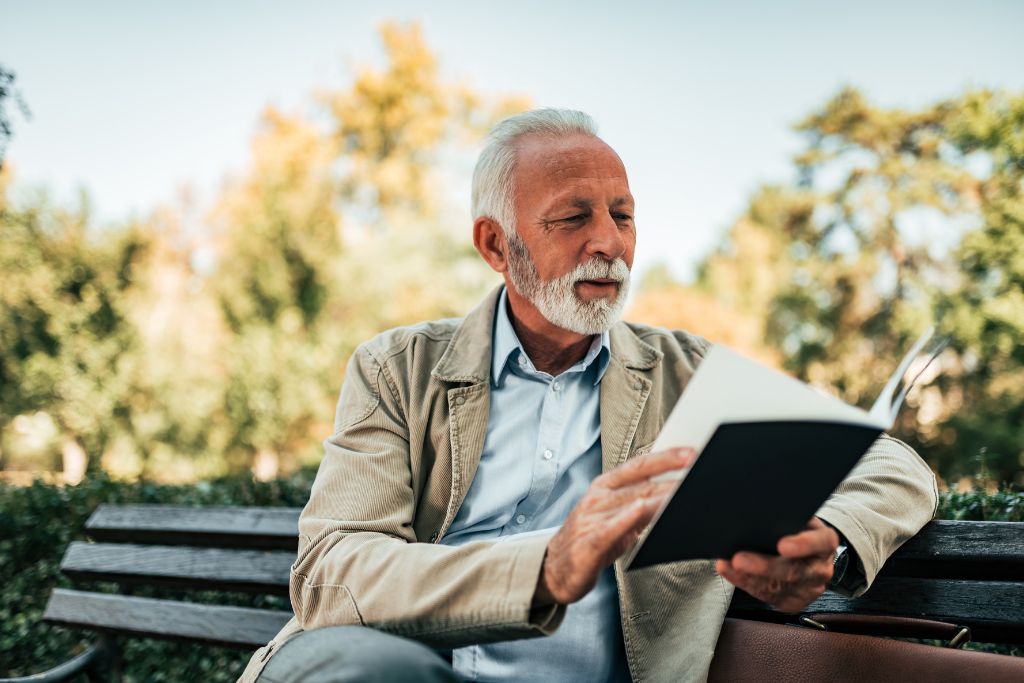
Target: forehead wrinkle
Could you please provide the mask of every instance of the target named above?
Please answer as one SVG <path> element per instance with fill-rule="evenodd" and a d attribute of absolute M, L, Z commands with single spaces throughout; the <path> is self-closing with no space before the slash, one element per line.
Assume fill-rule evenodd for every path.
<path fill-rule="evenodd" d="M 595 180 L 599 181 L 625 179 L 625 174 L 617 171 L 601 173 L 596 169 L 592 159 L 583 159 L 578 162 L 566 164 L 563 159 L 554 159 L 545 164 L 542 173 L 545 178 L 553 180 L 566 180 L 570 179 L 583 180 Z"/>

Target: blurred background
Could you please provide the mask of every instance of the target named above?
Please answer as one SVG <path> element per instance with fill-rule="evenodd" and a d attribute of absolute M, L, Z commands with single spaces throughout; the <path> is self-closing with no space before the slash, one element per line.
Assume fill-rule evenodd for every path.
<path fill-rule="evenodd" d="M 394 325 L 466 313 L 498 280 L 471 248 L 468 179 L 485 130 L 501 116 L 535 106 L 573 107 L 590 112 L 626 164 L 638 205 L 639 239 L 628 319 L 689 330 L 742 351 L 854 403 L 869 406 L 906 347 L 933 319 L 953 338 L 930 385 L 913 393 L 894 433 L 920 450 L 947 487 L 1000 489 L 1024 486 L 1024 180 L 1024 6 L 1016 2 L 708 3 L 526 3 L 511 6 L 456 3 L 246 3 L 7 2 L 0 8 L 0 468 L 7 483 L 77 482 L 94 475 L 114 480 L 183 483 L 248 473 L 267 481 L 317 464 L 348 357 L 360 341 Z"/>

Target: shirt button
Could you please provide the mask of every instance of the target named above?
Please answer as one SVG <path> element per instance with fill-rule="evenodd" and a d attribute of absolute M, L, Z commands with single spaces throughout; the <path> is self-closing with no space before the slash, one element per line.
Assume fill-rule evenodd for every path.
<path fill-rule="evenodd" d="M 518 362 L 521 366 L 525 366 L 527 363 L 526 359 L 521 356 L 518 358 Z"/>
<path fill-rule="evenodd" d="M 524 524 L 526 521 L 526 516 L 521 514 L 516 517 L 516 522 L 519 524 Z"/>
<path fill-rule="evenodd" d="M 545 460 L 549 460 L 553 457 L 553 453 L 550 449 L 546 449 L 543 453 L 543 457 Z"/>
<path fill-rule="evenodd" d="M 561 384 L 557 381 L 556 381 L 552 383 L 552 390 L 558 392 L 561 388 Z"/>

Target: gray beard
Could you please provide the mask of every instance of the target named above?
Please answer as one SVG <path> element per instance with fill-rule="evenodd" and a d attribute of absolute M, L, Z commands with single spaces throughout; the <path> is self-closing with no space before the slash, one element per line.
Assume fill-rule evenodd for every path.
<path fill-rule="evenodd" d="M 558 327 L 575 333 L 589 335 L 602 333 L 610 329 L 621 317 L 630 285 L 630 271 L 621 257 L 611 262 L 598 257 L 578 266 L 568 273 L 548 282 L 542 281 L 526 246 L 517 233 L 508 235 L 509 253 L 509 277 L 514 286 L 549 322 Z M 574 285 L 580 281 L 600 278 L 614 279 L 618 281 L 618 291 L 613 302 L 603 297 L 586 302 L 577 295 Z"/>

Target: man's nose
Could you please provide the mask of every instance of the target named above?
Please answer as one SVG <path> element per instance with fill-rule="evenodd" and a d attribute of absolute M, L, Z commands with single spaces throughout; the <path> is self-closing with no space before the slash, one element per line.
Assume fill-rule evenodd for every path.
<path fill-rule="evenodd" d="M 605 214 L 593 222 L 587 245 L 587 253 L 592 256 L 600 256 L 608 260 L 613 260 L 623 256 L 626 249 L 626 243 L 622 229 L 610 214 Z"/>

